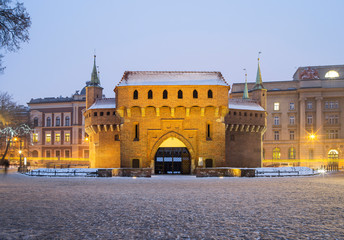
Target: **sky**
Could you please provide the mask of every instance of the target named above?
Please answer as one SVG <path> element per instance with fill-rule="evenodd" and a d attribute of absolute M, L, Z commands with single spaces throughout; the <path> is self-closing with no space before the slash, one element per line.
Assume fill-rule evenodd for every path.
<path fill-rule="evenodd" d="M 344 1 L 290 0 L 286 1 L 248 0 L 235 1 L 227 0 L 155 0 L 122 1 L 110 0 L 61 0 L 57 1 L 37 0 L 24 0 L 24 4 L 31 17 L 30 42 L 22 44 L 22 48 L 17 53 L 7 53 L 4 58 L 5 72 L 0 75 L 0 92 L 9 92 L 19 104 L 26 104 L 32 98 L 70 96 L 85 86 L 85 82 L 90 80 L 93 63 L 93 56 L 96 52 L 100 75 L 100 80 L 106 97 L 114 97 L 113 89 L 123 76 L 124 71 L 221 71 L 228 84 L 244 82 L 244 68 L 246 68 L 249 82 L 255 81 L 258 51 L 261 51 L 260 62 L 263 81 L 276 81 L 291 80 L 296 69 L 301 66 L 332 65 L 344 64 L 344 33 L 343 28 L 344 16 L 342 12 Z"/>

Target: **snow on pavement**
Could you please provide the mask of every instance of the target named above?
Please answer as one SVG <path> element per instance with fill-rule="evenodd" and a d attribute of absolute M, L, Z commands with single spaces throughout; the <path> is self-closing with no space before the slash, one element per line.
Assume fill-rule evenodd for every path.
<path fill-rule="evenodd" d="M 342 239 L 344 235 L 344 173 L 314 176 L 279 178 L 197 178 L 193 176 L 155 176 L 147 178 L 39 178 L 16 174 L 0 175 L 1 212 L 0 239 L 154 239 L 277 239 Z"/>

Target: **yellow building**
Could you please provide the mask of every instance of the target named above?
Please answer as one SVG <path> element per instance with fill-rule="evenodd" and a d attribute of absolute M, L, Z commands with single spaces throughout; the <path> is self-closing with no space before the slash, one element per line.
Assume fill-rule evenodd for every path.
<path fill-rule="evenodd" d="M 273 165 L 277 166 L 281 165 L 286 166 L 290 165 L 299 166 L 305 166 L 313 168 L 325 168 L 331 170 L 335 170 L 339 168 L 344 168 L 344 129 L 341 124 L 344 117 L 344 65 L 331 65 L 329 66 L 315 66 L 299 67 L 293 76 L 293 80 L 289 81 L 278 81 L 264 82 L 264 86 L 267 90 L 267 96 L 266 109 L 268 114 L 267 121 L 267 130 L 264 136 L 263 144 L 264 146 L 264 162 L 266 166 Z M 241 98 L 243 94 L 245 86 L 241 83 L 234 83 L 231 94 L 232 98 Z M 247 88 L 252 89 L 256 83 L 249 83 Z"/>
<path fill-rule="evenodd" d="M 261 134 L 265 129 L 265 110 L 256 101 L 244 100 L 240 102 L 230 100 L 228 96 L 230 88 L 220 72 L 169 72 L 129 71 L 125 72 L 120 82 L 114 89 L 117 98 L 102 98 L 102 89 L 94 66 L 91 83 L 86 89 L 85 131 L 90 135 L 90 157 L 91 167 L 100 168 L 152 168 L 155 174 L 192 174 L 197 167 L 261 167 Z M 236 149 L 230 150 L 229 146 L 235 141 L 233 135 L 238 135 L 238 139 L 243 138 L 255 145 L 254 150 L 251 154 L 246 154 L 244 143 L 236 144 Z M 239 114 L 235 117 L 229 117 L 230 112 Z M 238 159 L 245 155 L 249 155 L 244 159 Z M 257 92 L 265 91 L 257 88 Z"/>

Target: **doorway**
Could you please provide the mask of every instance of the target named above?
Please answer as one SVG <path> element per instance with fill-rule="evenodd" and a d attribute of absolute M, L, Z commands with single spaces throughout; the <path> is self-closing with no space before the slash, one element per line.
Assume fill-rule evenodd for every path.
<path fill-rule="evenodd" d="M 157 151 L 155 157 L 155 174 L 181 174 L 185 175 L 191 173 L 191 161 L 190 154 L 186 147 L 160 147 Z"/>

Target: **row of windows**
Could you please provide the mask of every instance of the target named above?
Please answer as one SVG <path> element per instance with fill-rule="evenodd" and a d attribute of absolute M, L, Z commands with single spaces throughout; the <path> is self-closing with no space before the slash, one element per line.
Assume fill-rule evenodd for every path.
<path fill-rule="evenodd" d="M 325 109 L 337 109 L 339 108 L 339 104 L 338 101 L 325 101 Z M 280 109 L 280 103 L 278 102 L 274 102 L 273 106 L 273 110 L 275 111 L 279 111 Z M 306 103 L 306 107 L 308 111 L 309 110 L 313 109 L 313 102 L 309 101 Z M 295 104 L 296 103 L 293 102 L 289 103 L 289 110 L 295 110 Z"/>
<path fill-rule="evenodd" d="M 62 137 L 61 133 L 55 133 L 54 136 L 50 133 L 46 133 L 45 136 L 45 143 L 50 144 L 52 141 L 52 137 L 55 137 L 54 138 L 54 142 L 56 143 L 60 143 L 62 138 Z M 65 144 L 66 143 L 70 143 L 71 141 L 71 134 L 69 133 L 64 133 L 63 135 Z M 39 140 L 39 135 L 38 133 L 34 133 L 32 136 L 32 139 L 33 143 L 37 143 Z"/>
<path fill-rule="evenodd" d="M 329 139 L 338 139 L 339 137 L 339 130 L 327 130 L 326 133 L 326 138 Z M 280 131 L 274 131 L 274 140 L 280 140 Z M 295 140 L 295 131 L 289 131 L 289 139 L 291 140 Z"/>
<path fill-rule="evenodd" d="M 55 126 L 63 126 L 61 122 L 61 119 L 58 115 L 55 119 Z M 45 126 L 47 127 L 51 127 L 52 125 L 52 121 L 51 117 L 47 117 L 46 119 L 46 123 Z M 64 122 L 64 126 L 70 126 L 70 117 L 68 116 L 66 116 L 64 120 L 65 120 Z M 35 116 L 33 123 L 34 127 L 38 127 L 39 125 L 39 119 L 36 117 Z"/>
<path fill-rule="evenodd" d="M 292 131 L 289 131 L 289 140 L 295 140 L 295 135 L 296 135 L 294 130 L 290 130 Z M 280 141 L 280 131 L 274 131 L 274 140 L 278 141 L 279 139 Z"/>
<path fill-rule="evenodd" d="M 273 149 L 272 154 L 272 159 L 275 160 L 280 160 L 281 158 L 281 152 L 280 148 L 277 147 Z M 339 155 L 338 151 L 334 149 L 331 149 L 328 153 L 328 159 L 338 159 Z M 288 159 L 296 159 L 296 151 L 294 147 L 290 147 L 288 150 Z M 310 159 L 314 159 L 314 151 L 313 149 L 309 149 L 309 154 L 308 152 L 309 158 Z M 265 155 L 265 151 L 263 148 L 263 155 Z"/>
<path fill-rule="evenodd" d="M 149 99 L 153 99 L 153 91 L 151 90 L 149 90 L 147 94 L 147 98 Z M 139 94 L 137 90 L 134 90 L 133 95 L 133 99 L 137 99 L 139 98 Z M 164 89 L 162 97 L 164 99 L 168 99 L 168 91 Z M 177 96 L 178 99 L 182 99 L 183 97 L 183 91 L 181 90 L 179 90 Z M 212 90 L 208 90 L 207 94 L 208 98 L 213 98 L 213 94 Z M 198 98 L 198 92 L 199 91 L 195 90 L 193 92 L 193 98 L 196 99 Z"/>
<path fill-rule="evenodd" d="M 99 112 L 99 116 L 104 116 L 106 112 L 106 116 L 110 116 L 111 114 L 111 112 L 109 111 L 105 112 Z M 98 112 L 94 112 L 93 116 L 94 114 L 94 116 L 98 116 Z M 112 115 L 116 115 L 115 110 L 114 112 L 113 110 Z M 88 116 L 90 117 L 90 113 Z"/>
<path fill-rule="evenodd" d="M 212 128 L 211 124 L 207 123 L 206 126 L 206 139 L 207 141 L 211 141 L 212 139 Z M 139 141 L 139 124 L 137 123 L 135 124 L 134 125 L 134 138 L 133 140 L 135 141 Z M 115 135 L 115 141 L 119 141 L 120 139 L 119 140 L 119 135 Z"/>
<path fill-rule="evenodd" d="M 243 116 L 241 115 L 246 116 L 248 115 L 247 112 L 244 112 L 242 115 L 242 112 L 238 112 L 234 111 L 233 114 L 235 117 L 238 113 L 239 116 Z M 232 111 L 229 111 L 228 115 L 231 115 L 232 113 Z M 258 117 L 258 113 L 255 113 L 254 116 L 257 117 Z M 249 116 L 252 117 L 253 115 L 253 113 L 250 113 Z M 263 116 L 263 114 L 260 114 L 261 119 Z"/>
<path fill-rule="evenodd" d="M 339 119 L 338 115 L 326 115 L 325 118 L 326 123 L 329 124 L 333 125 L 335 124 L 339 124 Z M 309 125 L 313 124 L 313 115 L 307 115 L 306 119 L 307 124 Z M 273 124 L 276 125 L 280 125 L 280 117 L 278 116 L 274 116 L 274 119 Z M 295 123 L 295 116 L 289 116 L 289 123 L 290 125 L 294 125 Z"/>
<path fill-rule="evenodd" d="M 140 160 L 138 159 L 132 159 L 132 168 L 140 168 Z M 208 168 L 212 168 L 213 166 L 213 160 L 211 159 L 206 159 L 205 162 L 205 167 Z"/>
<path fill-rule="evenodd" d="M 71 158 L 72 156 L 72 154 L 70 150 L 68 149 L 64 150 L 46 150 L 45 153 L 45 157 L 48 158 L 53 157 L 58 157 Z M 84 150 L 83 155 L 84 158 L 89 158 L 89 150 Z M 38 153 L 37 151 L 33 151 L 33 157 L 38 157 Z M 54 156 L 53 155 L 54 153 Z"/>

